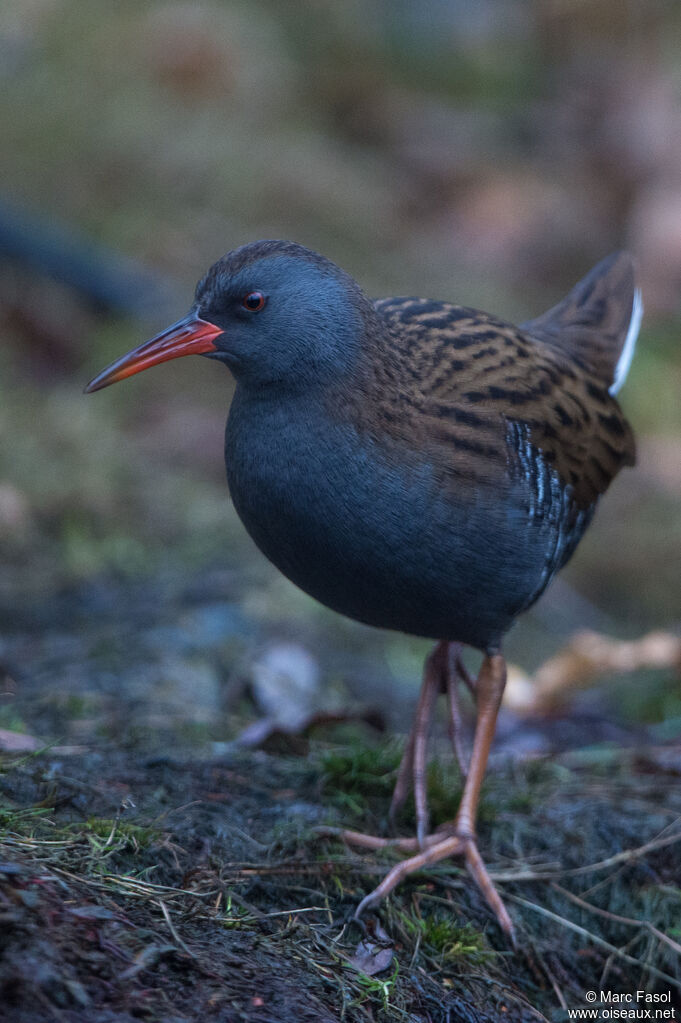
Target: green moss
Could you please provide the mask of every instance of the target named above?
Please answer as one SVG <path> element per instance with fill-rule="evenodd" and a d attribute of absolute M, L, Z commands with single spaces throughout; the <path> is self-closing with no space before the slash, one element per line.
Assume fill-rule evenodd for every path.
<path fill-rule="evenodd" d="M 358 743 L 347 748 L 325 751 L 321 757 L 323 795 L 342 811 L 361 816 L 371 813 L 384 819 L 395 783 L 402 750 L 398 743 L 389 742 L 369 747 Z M 436 827 L 454 818 L 462 794 L 463 786 L 458 767 L 450 761 L 434 759 L 427 766 L 427 787 L 428 803 L 432 827 Z M 478 821 L 483 824 L 493 822 L 504 805 L 506 796 L 498 801 L 483 792 L 478 809 Z M 399 815 L 400 824 L 407 829 L 413 828 L 415 824 L 413 796 L 409 796 Z"/>
<path fill-rule="evenodd" d="M 0 706 L 0 728 L 5 729 L 9 731 L 23 733 L 27 731 L 27 726 L 24 720 L 15 709 L 11 702 Z"/>
<path fill-rule="evenodd" d="M 484 934 L 469 923 L 459 924 L 453 917 L 439 916 L 426 916 L 419 921 L 424 942 L 433 952 L 449 963 L 466 961 L 471 964 L 479 964 L 492 958 L 495 954 L 490 948 Z"/>
<path fill-rule="evenodd" d="M 62 517 L 59 523 L 59 538 L 64 568 L 69 575 L 80 577 L 89 577 L 107 570 L 113 570 L 124 576 L 133 576 L 153 570 L 158 561 L 159 551 L 128 532 L 117 531 L 114 527 L 102 534 L 101 522 L 95 522 L 92 517 L 70 511 Z"/>
<path fill-rule="evenodd" d="M 246 908 L 236 899 L 232 893 L 226 895 L 225 905 L 218 919 L 224 928 L 228 930 L 238 930 L 251 929 L 257 922 L 257 917 Z"/>
<path fill-rule="evenodd" d="M 98 818 L 90 817 L 84 826 L 78 825 L 72 825 L 69 830 L 75 835 L 83 835 L 90 843 L 94 852 L 102 852 L 112 849 L 119 851 L 129 850 L 136 853 L 157 844 L 161 838 L 161 834 L 159 830 L 151 826 L 144 826 L 118 819 Z"/>
<path fill-rule="evenodd" d="M 525 791 L 514 791 L 507 800 L 506 809 L 512 813 L 528 813 L 532 811 L 534 804 L 534 799 L 531 792 L 529 790 Z"/>
<path fill-rule="evenodd" d="M 326 751 L 320 757 L 322 790 L 325 798 L 343 810 L 359 816 L 365 814 L 372 807 L 380 811 L 380 803 L 388 799 L 392 791 L 401 754 L 396 744 L 392 742 L 372 746 L 358 745 Z"/>

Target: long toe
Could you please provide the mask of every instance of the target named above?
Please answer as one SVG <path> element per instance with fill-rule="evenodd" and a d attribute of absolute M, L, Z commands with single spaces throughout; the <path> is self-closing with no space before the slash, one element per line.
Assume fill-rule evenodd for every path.
<path fill-rule="evenodd" d="M 469 871 L 495 915 L 501 929 L 506 933 L 515 948 L 516 942 L 514 925 L 480 855 L 475 838 L 467 835 L 451 834 L 444 838 L 437 834 L 428 836 L 426 840 L 426 848 L 392 867 L 377 887 L 365 897 L 358 906 L 354 916 L 359 917 L 367 910 L 376 905 L 398 886 L 409 875 L 422 870 L 452 856 L 464 854 Z"/>

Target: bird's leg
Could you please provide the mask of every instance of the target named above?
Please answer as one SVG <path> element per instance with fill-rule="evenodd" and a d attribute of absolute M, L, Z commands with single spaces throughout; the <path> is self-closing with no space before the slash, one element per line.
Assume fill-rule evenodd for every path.
<path fill-rule="evenodd" d="M 361 901 L 356 912 L 357 916 L 387 895 L 408 875 L 456 854 L 464 854 L 469 870 L 495 914 L 502 929 L 514 940 L 513 924 L 480 856 L 475 839 L 475 821 L 481 788 L 506 680 L 506 667 L 504 659 L 499 653 L 488 653 L 483 660 L 476 684 L 477 718 L 471 759 L 459 808 L 455 819 L 438 841 L 437 836 L 428 836 L 423 849 L 415 855 L 394 866 L 379 885 Z"/>
<path fill-rule="evenodd" d="M 462 656 L 463 644 L 454 642 L 449 642 L 449 663 L 451 672 L 458 675 L 460 680 L 464 683 L 472 695 L 475 696 L 476 680 L 471 675 L 463 663 Z"/>
<path fill-rule="evenodd" d="M 422 847 L 428 828 L 428 816 L 426 786 L 426 762 L 428 734 L 435 700 L 444 683 L 447 661 L 447 643 L 442 641 L 431 651 L 425 661 L 422 685 L 414 719 L 405 750 L 400 763 L 389 811 L 389 819 L 393 823 L 413 784 L 418 845 Z"/>
<path fill-rule="evenodd" d="M 462 777 L 466 778 L 468 770 L 462 742 L 462 719 L 459 695 L 459 685 L 461 680 L 474 692 L 474 684 L 461 660 L 462 644 L 451 642 L 448 645 L 445 678 L 448 712 L 448 726 L 449 736 Z"/>
<path fill-rule="evenodd" d="M 474 837 L 479 796 L 495 731 L 497 718 L 505 687 L 507 674 L 505 660 L 500 653 L 486 654 L 482 663 L 475 687 L 477 715 L 473 745 L 468 772 L 461 800 L 454 824 L 456 833 L 462 836 Z"/>

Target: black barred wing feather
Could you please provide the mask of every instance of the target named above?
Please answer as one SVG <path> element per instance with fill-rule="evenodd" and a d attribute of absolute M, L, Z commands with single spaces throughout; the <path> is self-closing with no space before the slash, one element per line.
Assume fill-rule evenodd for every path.
<path fill-rule="evenodd" d="M 418 299 L 384 299 L 376 302 L 376 309 L 392 329 L 386 332 L 390 351 L 380 351 L 375 368 L 379 383 L 376 394 L 376 413 L 387 432 L 401 432 L 448 449 L 447 463 L 453 476 L 494 480 L 505 467 L 508 474 L 517 471 L 530 447 L 563 484 L 578 510 L 590 509 L 622 467 L 634 463 L 634 437 L 618 405 L 595 370 L 566 350 L 484 313 L 464 307 Z M 440 449 L 438 463 L 446 457 Z"/>

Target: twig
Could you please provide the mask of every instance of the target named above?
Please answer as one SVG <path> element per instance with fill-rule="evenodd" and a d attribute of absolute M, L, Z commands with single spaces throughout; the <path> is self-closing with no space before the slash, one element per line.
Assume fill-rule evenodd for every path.
<path fill-rule="evenodd" d="M 117 888 L 127 895 L 136 897 L 149 898 L 156 894 L 163 893 L 166 897 L 189 896 L 203 900 L 216 894 L 217 889 L 205 892 L 201 892 L 175 888 L 137 879 L 127 875 L 100 875 L 99 881 L 91 877 L 86 878 L 55 866 L 51 868 L 55 873 L 86 886 L 110 891 L 112 886 Z"/>
<path fill-rule="evenodd" d="M 178 933 L 173 923 L 169 912 L 165 904 L 162 900 L 158 900 L 157 904 L 158 904 L 162 912 L 172 936 L 178 946 L 193 960 L 197 959 L 195 955 L 188 947 Z"/>
<path fill-rule="evenodd" d="M 619 915 L 593 905 L 554 882 L 551 886 L 571 901 L 590 911 L 607 919 L 617 922 L 646 929 L 657 938 L 668 945 L 676 952 L 681 955 L 681 945 L 676 942 L 665 933 L 646 920 L 640 920 Z"/>
<path fill-rule="evenodd" d="M 597 863 L 574 869 L 567 872 L 570 876 L 576 876 L 596 870 L 604 869 L 622 862 L 627 862 L 639 858 L 648 852 L 681 842 L 681 832 L 661 838 L 654 839 L 639 847 L 623 851 Z"/>
<path fill-rule="evenodd" d="M 530 881 L 553 880 L 560 877 L 574 877 L 606 869 L 620 863 L 628 863 L 643 856 L 648 852 L 681 842 L 681 832 L 671 835 L 656 838 L 641 846 L 622 851 L 606 859 L 579 867 L 556 870 L 538 870 L 496 871 L 490 870 L 490 875 L 494 881 Z"/>
<path fill-rule="evenodd" d="M 270 912 L 262 914 L 262 917 L 266 919 L 282 916 L 294 916 L 309 913 L 328 913 L 328 907 L 316 906 L 311 906 L 309 907 L 302 907 L 291 909 Z"/>
<path fill-rule="evenodd" d="M 632 965 L 641 966 L 641 961 L 623 952 L 615 946 L 577 924 L 541 906 L 515 895 L 506 894 L 506 898 L 535 911 L 568 929 L 572 930 L 588 940 L 603 948 L 615 956 L 624 960 Z M 662 971 L 650 965 L 645 968 L 649 973 L 681 990 L 681 981 Z"/>
<path fill-rule="evenodd" d="M 558 983 L 553 973 L 542 955 L 541 955 L 536 948 L 533 951 L 538 960 L 541 967 L 549 980 L 561 1007 L 564 1011 L 568 1011 L 568 1004 Z"/>

